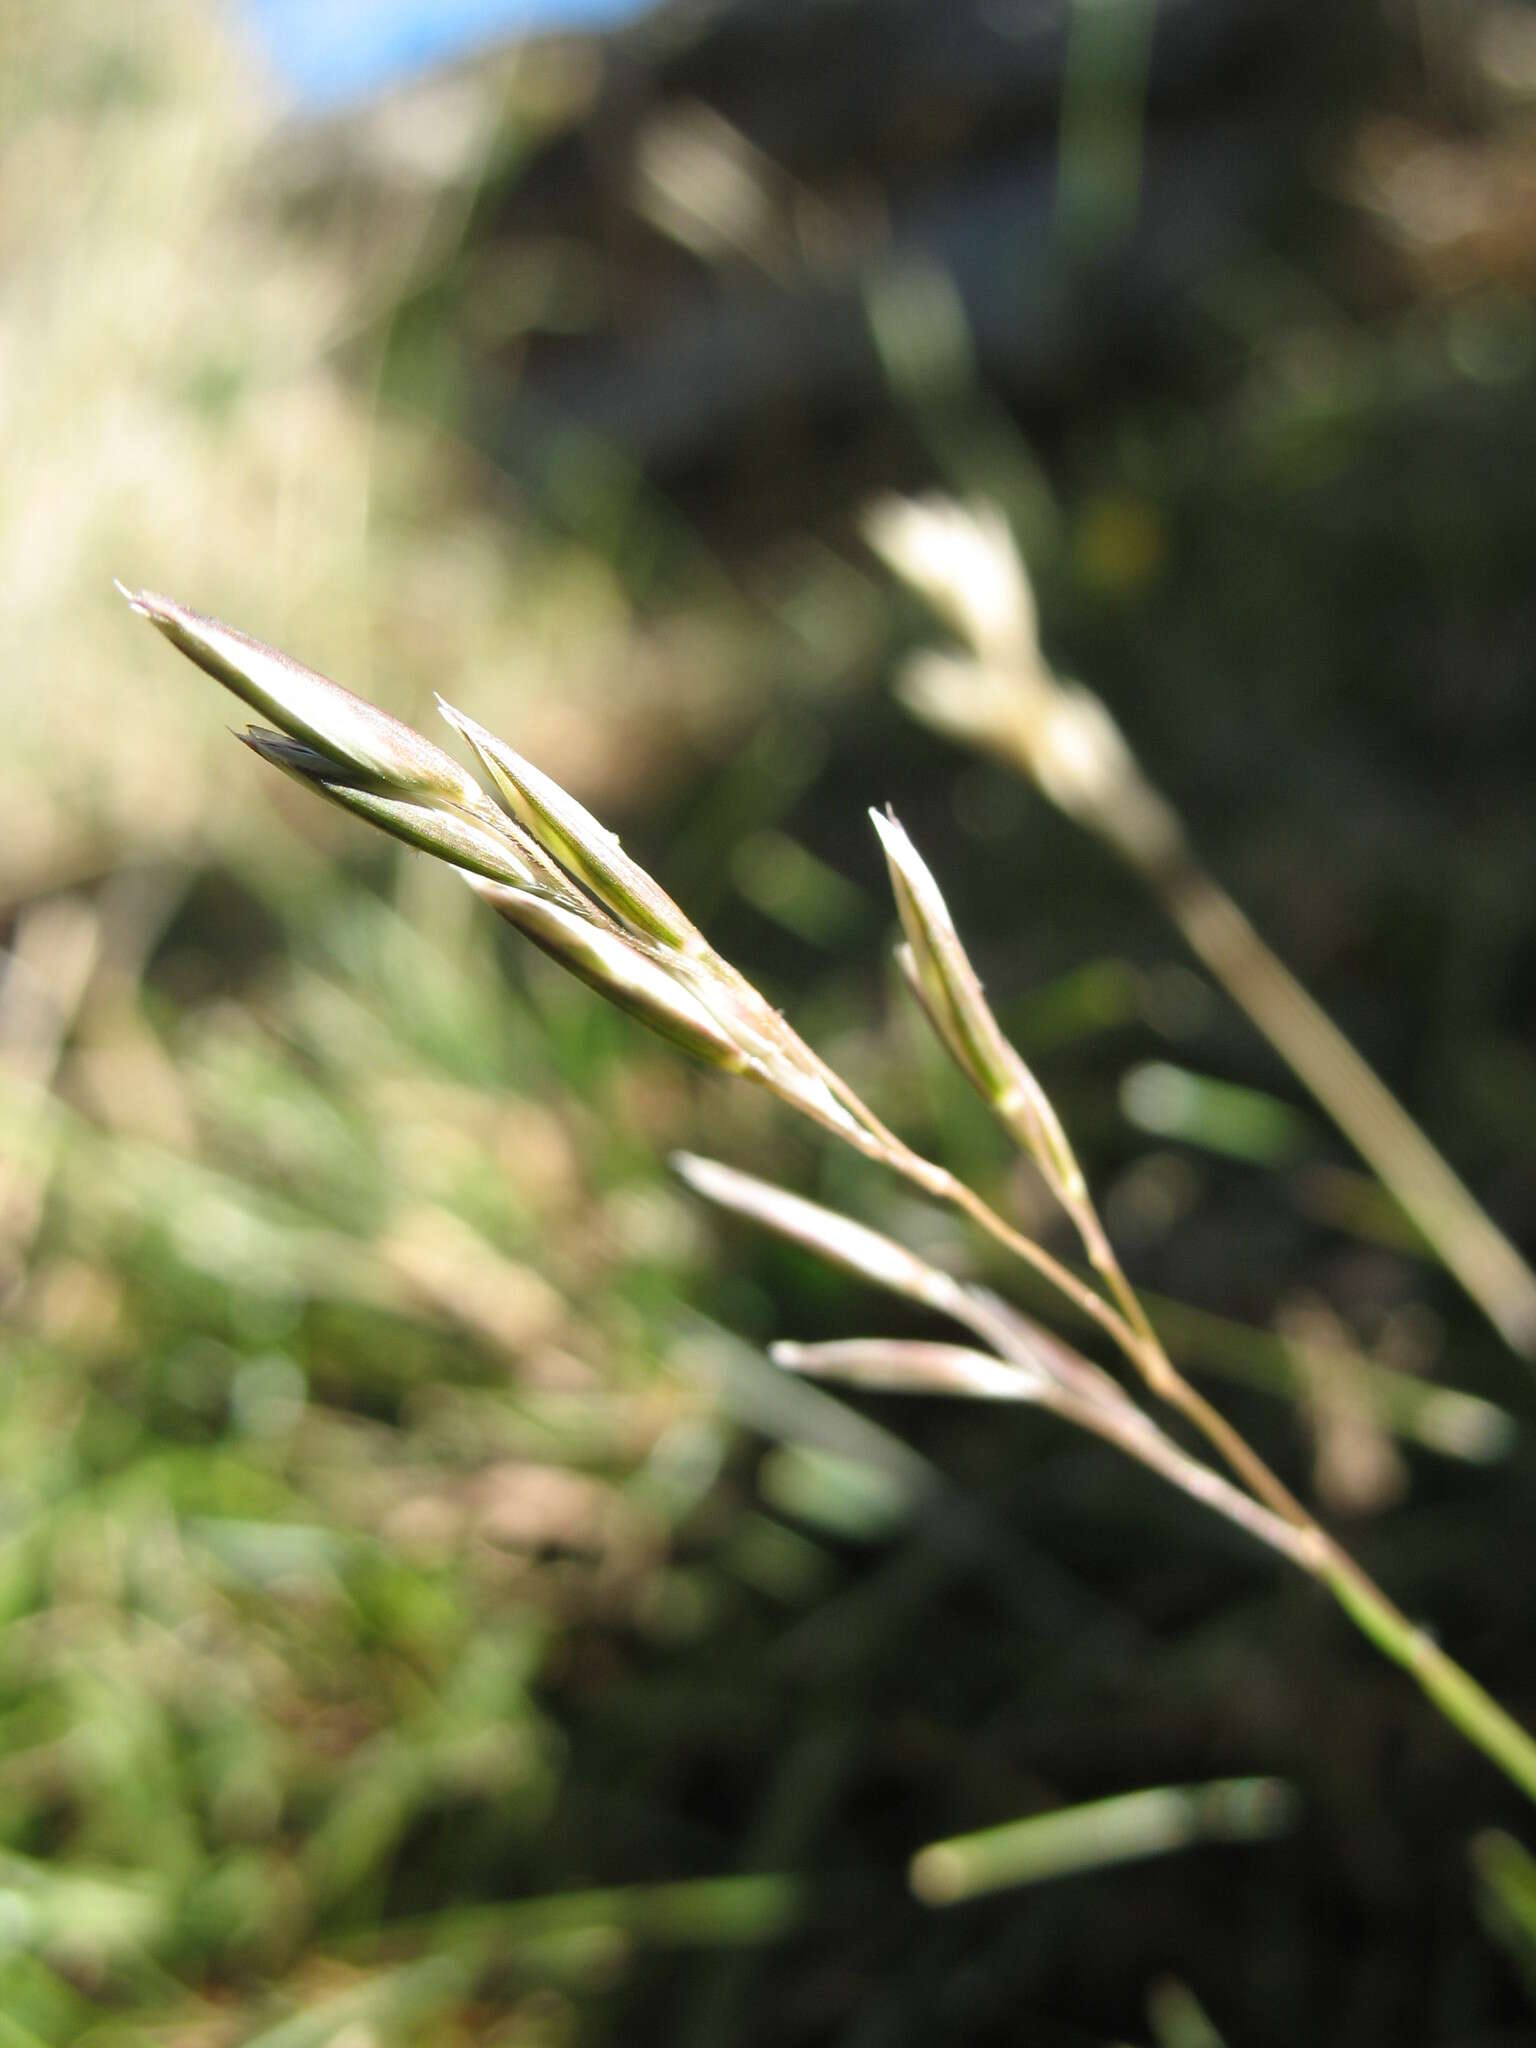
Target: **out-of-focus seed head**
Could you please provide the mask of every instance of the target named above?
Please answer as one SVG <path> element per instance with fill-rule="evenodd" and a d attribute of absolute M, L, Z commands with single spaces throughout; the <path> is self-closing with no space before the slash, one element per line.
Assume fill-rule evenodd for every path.
<path fill-rule="evenodd" d="M 245 634 L 154 593 L 122 591 L 128 603 L 192 661 L 286 733 L 349 769 L 375 780 L 382 791 L 472 807 L 485 801 L 484 792 L 457 762 L 410 727 L 345 688 Z"/>
<path fill-rule="evenodd" d="M 982 655 L 1018 661 L 1032 656 L 1037 646 L 1037 615 L 1032 589 L 1008 526 L 994 506 L 964 504 L 938 495 L 916 500 L 893 496 L 877 500 L 866 512 L 863 523 L 867 540 L 888 565 L 917 591 Z"/>
<path fill-rule="evenodd" d="M 777 1342 L 769 1349 L 772 1360 L 784 1369 L 816 1377 L 825 1377 L 870 1390 L 927 1395 L 947 1395 L 1028 1402 L 1050 1397 L 1054 1390 L 1046 1376 L 972 1348 L 931 1341 L 867 1338 L 812 1344 Z"/>
<path fill-rule="evenodd" d="M 1083 685 L 1057 679 L 1038 658 L 1011 666 L 926 650 L 907 661 L 898 680 L 898 695 L 921 722 L 962 741 L 995 753 L 1022 770 L 1059 809 L 1138 862 L 1156 864 L 1178 856 L 1183 834 L 1171 807 L 1148 784 L 1107 707 Z"/>
<path fill-rule="evenodd" d="M 439 700 L 443 716 L 463 735 L 489 773 L 513 817 L 595 894 L 631 930 L 672 949 L 699 954 L 707 951 L 706 941 L 682 911 L 637 862 L 625 854 L 616 836 L 554 781 L 465 714 Z"/>
<path fill-rule="evenodd" d="M 923 723 L 953 739 L 1023 762 L 1032 730 L 1056 685 L 1050 679 L 1025 681 L 1018 670 L 1004 665 L 984 665 L 969 654 L 924 649 L 908 658 L 897 675 L 897 695 L 906 708 Z"/>

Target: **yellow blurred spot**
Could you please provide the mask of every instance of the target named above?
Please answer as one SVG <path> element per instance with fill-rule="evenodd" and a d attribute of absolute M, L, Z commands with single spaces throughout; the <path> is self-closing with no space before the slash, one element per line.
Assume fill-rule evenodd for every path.
<path fill-rule="evenodd" d="M 1166 529 L 1156 511 L 1143 500 L 1126 495 L 1105 495 L 1090 501 L 1079 519 L 1075 548 L 1081 573 L 1090 584 L 1111 592 L 1131 592 L 1146 586 L 1160 570 L 1166 551 Z"/>

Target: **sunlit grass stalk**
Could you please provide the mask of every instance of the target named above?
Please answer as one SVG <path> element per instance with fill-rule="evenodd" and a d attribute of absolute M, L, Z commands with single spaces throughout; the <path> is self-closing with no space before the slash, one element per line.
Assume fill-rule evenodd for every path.
<path fill-rule="evenodd" d="M 1078 1233 L 1099 1286 L 1091 1285 L 990 1207 L 971 1187 L 895 1135 L 709 942 L 611 834 L 551 780 L 461 713 L 442 707 L 489 774 L 499 801 L 434 745 L 373 706 L 254 641 L 165 599 L 139 593 L 128 601 L 195 662 L 283 728 L 246 736 L 257 751 L 326 797 L 453 867 L 488 903 L 574 974 L 705 1062 L 762 1085 L 849 1145 L 974 1221 L 1094 1321 L 1146 1384 L 1205 1436 L 1240 1484 L 1183 1450 L 1110 1374 L 1004 1301 L 960 1282 L 865 1226 L 714 1162 L 684 1159 L 681 1170 L 701 1193 L 964 1326 L 986 1349 L 869 1339 L 838 1347 L 779 1347 L 784 1366 L 881 1387 L 1028 1401 L 1107 1441 L 1319 1580 L 1372 1643 L 1409 1672 L 1440 1711 L 1536 1802 L 1536 1742 L 1374 1585 L 1222 1415 L 1179 1374 L 1117 1261 L 1068 1138 L 1043 1090 L 998 1027 L 933 876 L 894 817 L 876 818 L 904 931 L 901 965 L 940 1041 L 1039 1171 Z M 1020 632 L 1019 596 L 1002 577 L 976 628 L 983 645 Z"/>
<path fill-rule="evenodd" d="M 999 514 L 945 500 L 890 500 L 873 507 L 866 526 L 875 549 L 940 611 L 972 651 L 968 657 L 927 653 L 911 662 L 902 685 L 907 703 L 927 723 L 1006 759 L 1070 816 L 1110 845 L 1144 880 L 1195 953 L 1236 1000 L 1381 1179 L 1448 1268 L 1519 1356 L 1536 1362 L 1536 1274 L 1360 1054 L 1259 936 L 1249 920 L 1198 860 L 1179 816 L 1149 780 L 1104 704 L 1081 685 L 1053 674 L 1041 652 L 1035 604 L 1023 563 Z"/>

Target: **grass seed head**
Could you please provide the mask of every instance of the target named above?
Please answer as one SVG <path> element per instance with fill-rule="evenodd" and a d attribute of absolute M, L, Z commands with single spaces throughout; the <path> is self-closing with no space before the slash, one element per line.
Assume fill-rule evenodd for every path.
<path fill-rule="evenodd" d="M 970 1347 L 930 1341 L 864 1338 L 813 1344 L 778 1342 L 769 1348 L 774 1364 L 798 1373 L 829 1378 L 873 1391 L 1023 1401 L 1037 1400 L 1052 1391 L 1045 1376 Z"/>
<path fill-rule="evenodd" d="M 903 967 L 918 989 L 946 1044 L 964 1066 L 977 1089 L 990 1099 L 1001 1095 L 1011 1083 L 1007 1045 L 985 999 L 982 986 L 964 950 L 938 884 L 895 815 L 871 810 L 870 816 L 885 854 L 896 905 L 907 943 Z"/>
<path fill-rule="evenodd" d="M 703 938 L 681 910 L 640 865 L 625 854 L 616 836 L 548 776 L 466 715 L 440 700 L 442 714 L 474 749 L 514 818 L 556 859 L 584 883 L 604 905 L 635 933 L 674 949 L 691 952 L 707 951 Z"/>
<path fill-rule="evenodd" d="M 636 940 L 537 890 L 491 882 L 472 874 L 466 877 L 479 895 L 551 957 L 591 987 L 706 1063 L 742 1074 L 752 1071 L 753 1063 L 708 1010 L 673 974 L 669 962 Z"/>
<path fill-rule="evenodd" d="M 913 500 L 891 495 L 869 506 L 863 521 L 866 538 L 887 565 L 923 596 L 978 653 L 1015 661 L 1032 654 L 1037 646 L 1037 614 L 1030 583 L 1002 513 L 988 505 L 967 505 L 940 495 Z"/>
<path fill-rule="evenodd" d="M 236 736 L 263 758 L 317 793 L 410 846 L 488 879 L 531 889 L 542 886 L 541 878 L 511 833 L 488 829 L 463 813 L 405 797 L 383 795 L 367 784 L 338 775 L 335 761 L 301 742 L 256 727 Z"/>
<path fill-rule="evenodd" d="M 466 715 L 443 703 L 443 713 L 474 750 L 495 784 L 499 805 L 450 756 L 380 709 L 250 637 L 153 594 L 123 592 L 130 604 L 203 669 L 278 724 L 280 732 L 253 727 L 242 737 L 265 760 L 393 836 L 458 868 L 498 911 L 579 978 L 701 1059 L 758 1081 L 808 1117 L 868 1151 L 870 1133 L 839 1099 L 814 1055 L 762 996 L 717 954 L 672 899 L 623 850 L 615 836 L 554 781 Z"/>
<path fill-rule="evenodd" d="M 897 963 L 942 1042 L 970 1081 L 1037 1164 L 1058 1193 L 1076 1199 L 1083 1179 L 1067 1137 L 1045 1092 L 1001 1030 L 963 946 L 937 882 L 894 814 L 870 813 L 886 856 L 895 900 L 907 943 L 897 951 Z"/>
<path fill-rule="evenodd" d="M 483 790 L 451 756 L 379 707 L 245 634 L 154 593 L 122 591 L 128 603 L 191 660 L 287 734 L 349 770 L 375 780 L 382 791 L 472 807 L 485 801 Z"/>

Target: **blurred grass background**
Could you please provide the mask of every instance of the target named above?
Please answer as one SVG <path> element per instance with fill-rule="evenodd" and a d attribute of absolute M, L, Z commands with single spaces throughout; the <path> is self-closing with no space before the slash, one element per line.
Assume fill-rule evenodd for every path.
<path fill-rule="evenodd" d="M 0 21 L 0 690 L 0 916 L 0 2043 L 384 2044 L 1503 2041 L 1529 2038 L 1536 1912 L 1527 1815 L 1316 1596 L 1105 1453 L 1033 1418 L 830 1400 L 774 1377 L 764 1341 L 857 1333 L 876 1311 L 839 1279 L 697 1215 L 659 1163 L 674 1144 L 728 1153 L 985 1269 L 981 1250 L 506 945 L 461 889 L 264 775 L 227 740 L 227 708 L 126 615 L 110 578 L 169 588 L 427 724 L 437 686 L 576 789 L 898 1123 L 1027 1214 L 1030 1192 L 903 1009 L 883 961 L 891 918 L 862 806 L 893 799 L 940 873 L 1001 1008 L 1080 1140 L 1133 1276 L 1165 1300 L 1180 1354 L 1350 1536 L 1375 1573 L 1527 1721 L 1534 1717 L 1532 1386 L 1122 874 L 1026 790 L 907 724 L 885 684 L 929 627 L 858 542 L 870 492 L 938 484 L 997 497 L 1030 555 L 1051 650 L 1103 694 L 1235 893 L 1523 1245 L 1536 1242 L 1536 841 L 1530 482 L 1536 463 L 1536 17 L 1516 4 L 1297 10 L 1226 0 L 676 9 L 599 39 L 547 37 L 323 117 L 289 109 L 238 20 L 184 0 L 54 1 Z M 907 1859 L 939 1839 L 1115 1796 L 1238 1776 L 1284 1781 L 1256 1820 L 1149 1864 L 1134 1803 L 1018 1848 L 1003 1890 L 943 1907 L 908 1889 Z"/>

